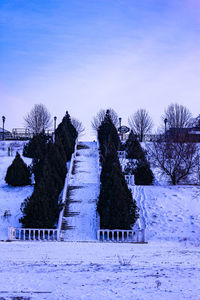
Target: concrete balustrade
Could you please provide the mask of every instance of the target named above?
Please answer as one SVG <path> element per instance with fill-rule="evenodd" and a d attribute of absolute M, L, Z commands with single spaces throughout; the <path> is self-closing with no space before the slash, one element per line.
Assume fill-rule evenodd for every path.
<path fill-rule="evenodd" d="M 19 228 L 9 227 L 8 230 L 8 234 L 9 240 L 14 241 L 59 241 L 59 230 L 57 229 L 43 229 L 23 228 Z"/>
<path fill-rule="evenodd" d="M 134 231 L 132 230 L 122 230 L 114 229 L 116 230 L 103 229 L 99 229 L 97 233 L 97 237 L 98 241 L 107 242 L 126 242 L 141 243 L 145 242 L 145 230 L 143 229 L 139 229 Z"/>
<path fill-rule="evenodd" d="M 121 159 L 125 159 L 126 157 L 126 151 L 117 151 L 118 153 L 118 158 Z"/>
<path fill-rule="evenodd" d="M 125 177 L 125 179 L 128 185 L 135 185 L 134 175 L 124 175 Z"/>

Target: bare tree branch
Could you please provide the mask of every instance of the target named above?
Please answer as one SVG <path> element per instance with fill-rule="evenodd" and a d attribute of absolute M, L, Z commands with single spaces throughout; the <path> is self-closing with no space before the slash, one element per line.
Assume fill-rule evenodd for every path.
<path fill-rule="evenodd" d="M 101 109 L 93 119 L 91 123 L 92 127 L 92 128 L 96 133 L 98 129 L 102 122 L 103 122 L 106 115 L 107 110 L 103 109 Z M 110 108 L 109 110 L 109 114 L 112 122 L 117 129 L 119 124 L 119 119 L 117 113 L 113 110 L 115 109 Z"/>
<path fill-rule="evenodd" d="M 129 117 L 128 121 L 129 125 L 135 134 L 139 136 L 141 143 L 143 140 L 144 135 L 150 132 L 153 126 L 153 122 L 147 111 L 144 109 L 139 109 L 133 115 Z"/>
<path fill-rule="evenodd" d="M 51 116 L 46 107 L 42 104 L 35 104 L 33 108 L 31 109 L 30 113 L 27 114 L 24 119 L 26 128 L 30 130 L 33 134 L 39 134 L 39 133 L 48 129 L 52 126 L 52 123 Z"/>
<path fill-rule="evenodd" d="M 180 179 L 186 178 L 196 168 L 198 157 L 198 153 L 197 144 L 193 143 L 184 142 L 183 139 L 180 139 L 176 142 L 170 141 L 162 142 L 164 141 L 156 142 L 147 145 L 148 154 L 154 166 L 159 168 L 163 174 L 165 174 L 169 176 L 171 180 L 172 184 L 176 185 L 182 180 Z"/>
<path fill-rule="evenodd" d="M 176 103 L 174 104 L 170 104 L 166 110 L 165 111 L 163 116 L 162 117 L 163 121 L 165 119 L 167 119 L 169 129 L 170 128 L 186 128 L 192 125 L 192 115 L 187 107 Z"/>
<path fill-rule="evenodd" d="M 75 128 L 77 132 L 79 137 L 84 135 L 85 128 L 84 127 L 82 123 L 82 122 L 75 118 L 71 118 L 71 122 L 72 124 Z"/>

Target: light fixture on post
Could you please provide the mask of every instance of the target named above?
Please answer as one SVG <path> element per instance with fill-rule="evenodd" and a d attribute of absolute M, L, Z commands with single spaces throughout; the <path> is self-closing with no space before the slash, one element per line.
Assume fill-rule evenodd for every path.
<path fill-rule="evenodd" d="M 4 128 L 5 120 L 6 120 L 5 116 L 2 116 L 3 128 L 3 133 L 2 138 L 4 141 Z"/>

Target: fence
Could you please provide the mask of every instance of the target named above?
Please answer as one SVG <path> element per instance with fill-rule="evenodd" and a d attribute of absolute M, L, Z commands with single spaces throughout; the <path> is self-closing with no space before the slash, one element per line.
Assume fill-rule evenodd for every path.
<path fill-rule="evenodd" d="M 132 230 L 122 230 L 114 229 L 116 230 L 103 229 L 99 229 L 97 233 L 97 237 L 98 241 L 107 242 L 126 242 L 141 243 L 145 242 L 145 231 L 144 229 Z"/>
<path fill-rule="evenodd" d="M 9 227 L 8 230 L 8 236 L 9 240 L 16 241 L 20 241 L 18 240 L 25 241 L 59 241 L 59 231 L 56 229 L 49 229 L 23 228 L 17 228 Z"/>

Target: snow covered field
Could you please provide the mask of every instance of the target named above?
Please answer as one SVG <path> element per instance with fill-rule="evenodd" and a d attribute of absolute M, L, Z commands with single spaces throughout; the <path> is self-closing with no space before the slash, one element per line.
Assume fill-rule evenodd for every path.
<path fill-rule="evenodd" d="M 8 236 L 8 226 L 18 227 L 22 227 L 18 220 L 21 216 L 20 206 L 24 199 L 32 194 L 33 188 L 32 186 L 20 187 L 14 187 L 8 186 L 5 182 L 5 178 L 7 169 L 12 163 L 15 157 L 16 151 L 18 151 L 22 156 L 23 147 L 26 142 L 20 141 L 1 141 L 0 144 L 0 240 L 7 240 Z M 29 165 L 31 163 L 31 159 L 23 157 L 24 162 Z M 12 156 L 8 156 L 8 147 L 12 147 Z M 7 211 L 8 217 L 4 216 L 6 211 Z"/>
<path fill-rule="evenodd" d="M 145 245 L 137 244 L 132 244 L 68 242 L 51 242 L 47 243 L 43 242 L 13 242 L 13 243 L 0 243 L 0 255 L 1 259 L 0 264 L 1 275 L 0 286 L 0 299 L 12 299 L 12 297 L 25 297 L 16 299 L 98 299 L 143 299 L 147 300 L 151 299 L 156 300 L 161 299 L 174 300 L 181 299 L 196 300 L 200 299 L 200 253 L 199 248 L 178 243 L 161 242 L 151 242 Z"/>

